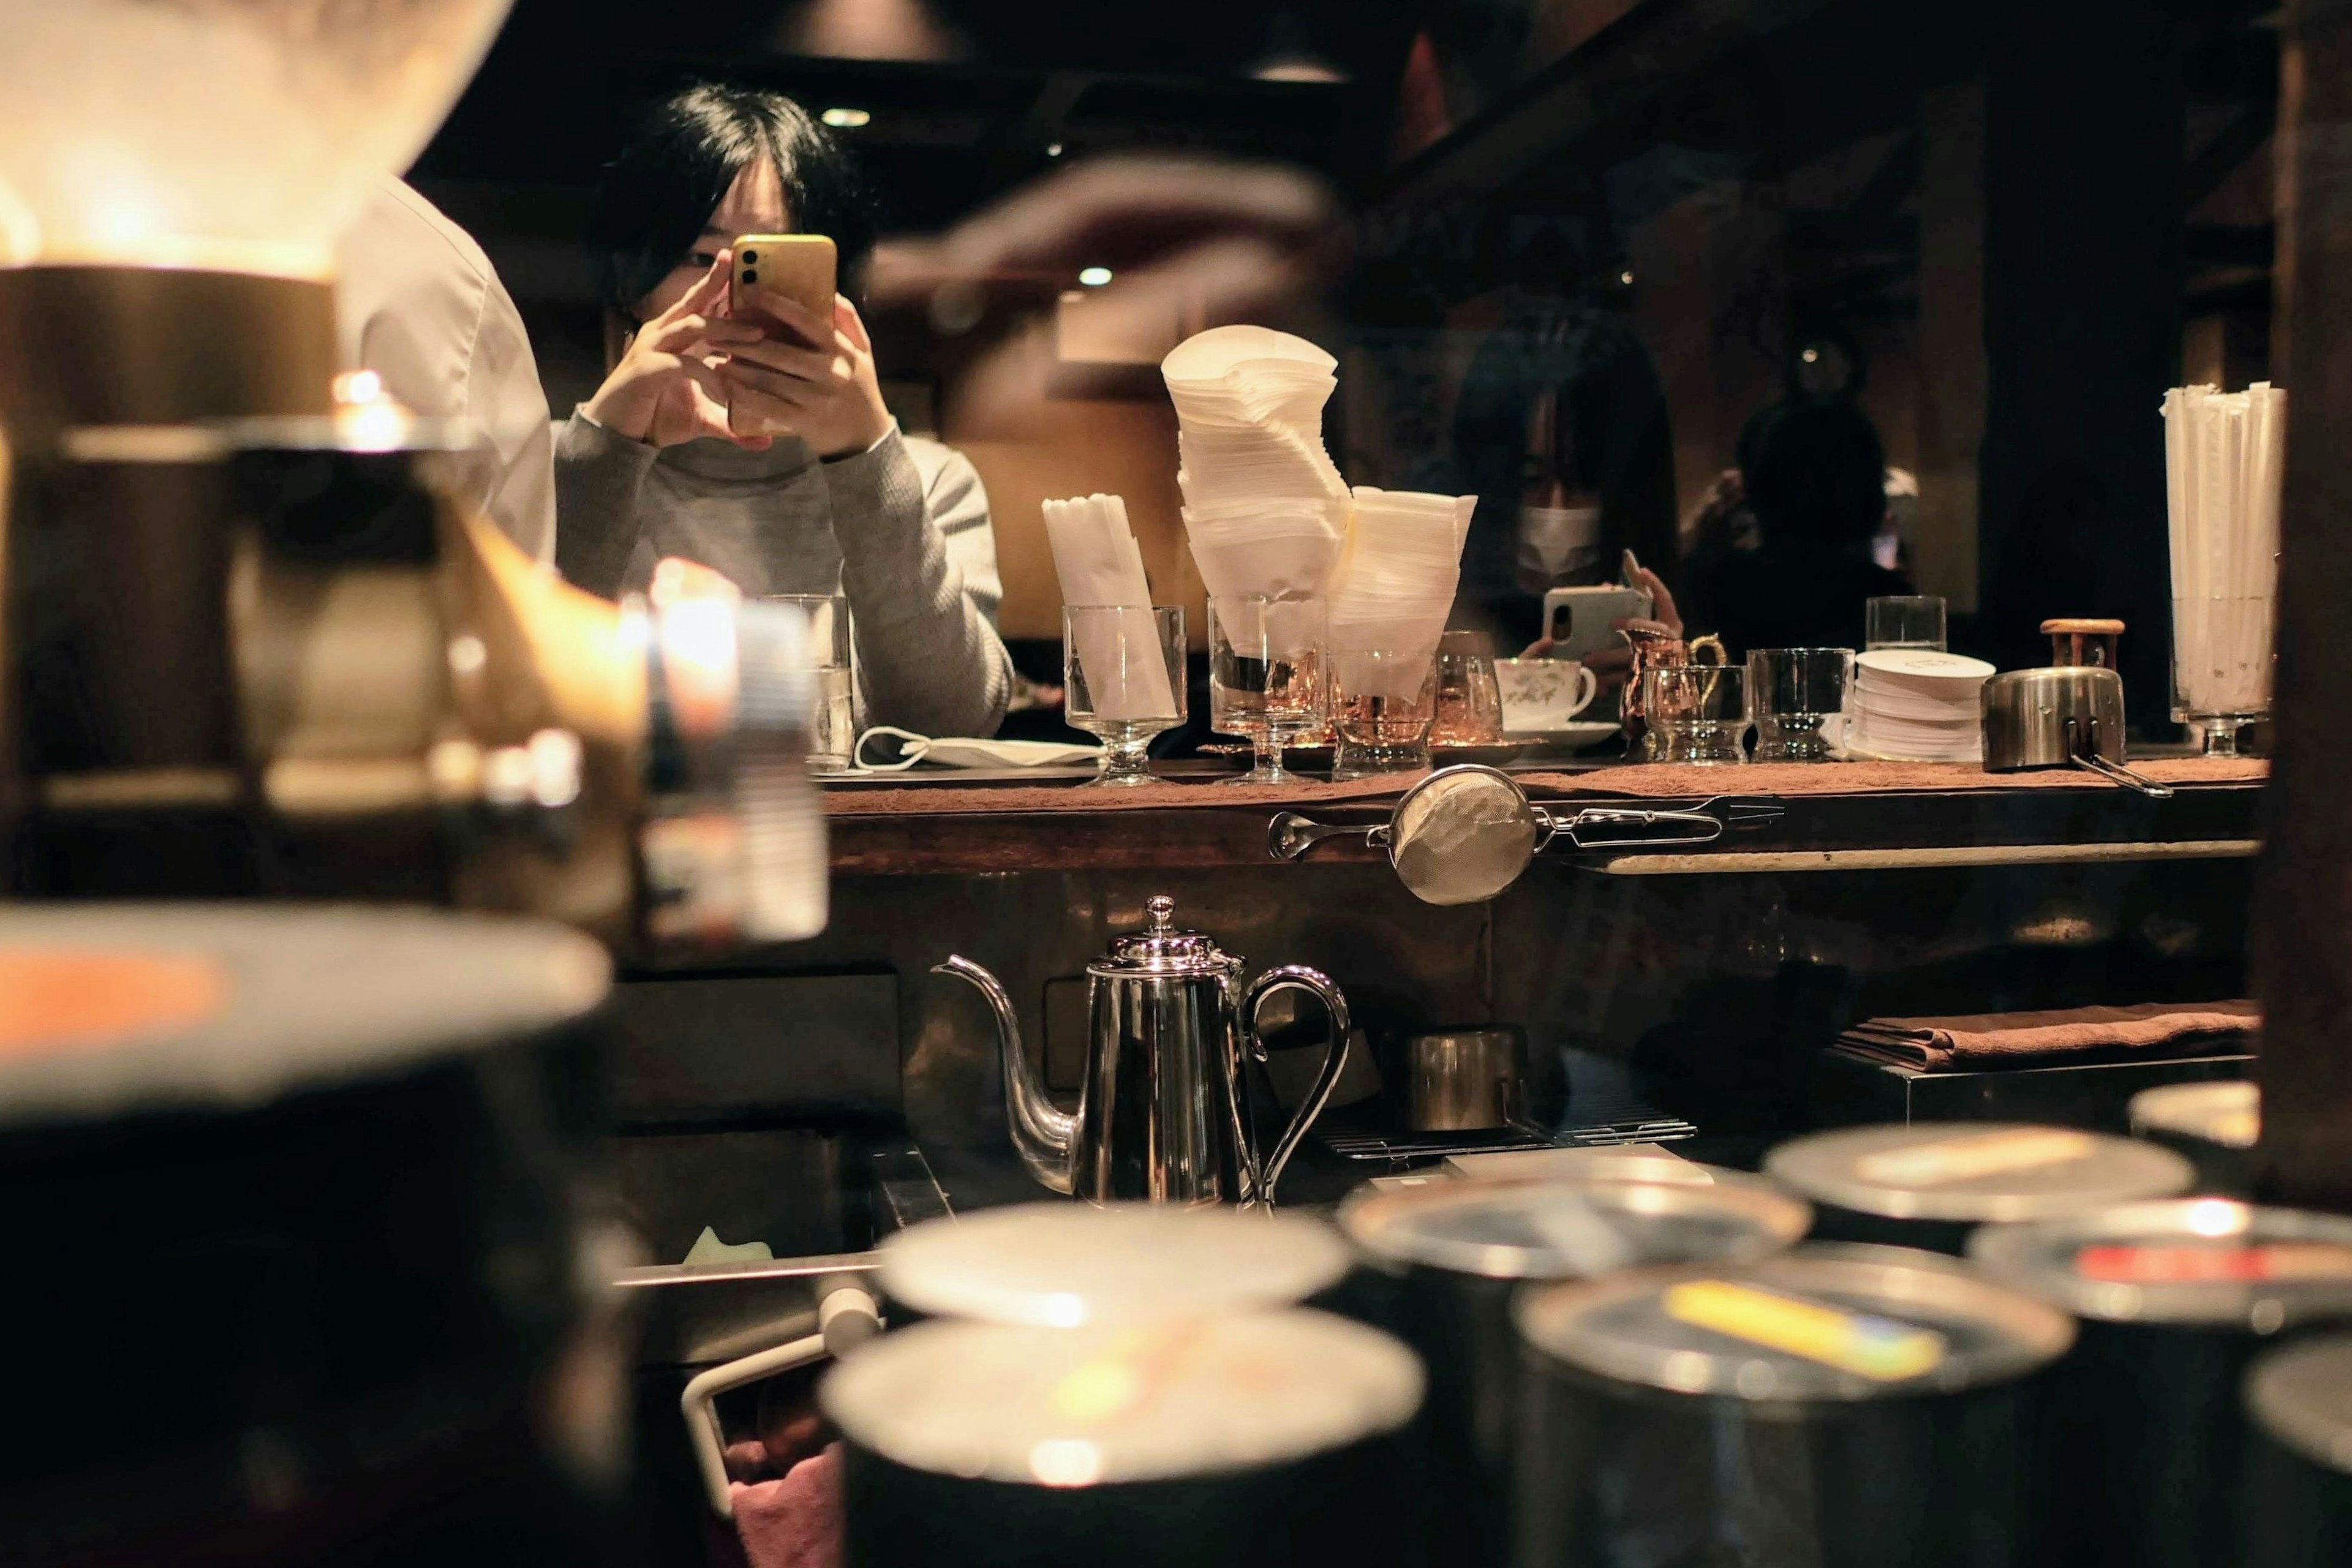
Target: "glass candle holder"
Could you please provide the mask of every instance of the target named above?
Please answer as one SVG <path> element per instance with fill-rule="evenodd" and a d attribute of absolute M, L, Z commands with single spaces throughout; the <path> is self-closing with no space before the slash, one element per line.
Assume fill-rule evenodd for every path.
<path fill-rule="evenodd" d="M 1853 652 L 1843 648 L 1821 649 L 1761 649 L 1749 652 L 1745 673 L 1757 731 L 1755 762 L 1824 762 L 1830 760 L 1831 731 L 1843 713 L 1853 665 Z"/>
<path fill-rule="evenodd" d="M 1151 739 L 1181 724 L 1186 716 L 1185 631 L 1181 607 L 1110 606 L 1068 606 L 1064 609 L 1066 721 L 1103 739 L 1105 762 L 1097 778 L 1083 787 L 1139 785 L 1152 781 L 1145 756 Z"/>
<path fill-rule="evenodd" d="M 1213 730 L 1251 739 L 1255 750 L 1255 766 L 1230 783 L 1267 784 L 1288 782 L 1295 776 L 1282 767 L 1282 750 L 1324 730 L 1327 721 L 1328 689 L 1325 671 L 1328 607 L 1320 595 L 1229 595 L 1209 601 L 1209 684 Z"/>
<path fill-rule="evenodd" d="M 1332 778 L 1345 780 L 1393 773 L 1426 771 L 1430 764 L 1429 735 L 1434 714 L 1434 660 L 1432 651 L 1334 650 L 1328 658 L 1331 673 L 1331 723 L 1336 736 Z"/>
<path fill-rule="evenodd" d="M 1749 722 L 1744 668 L 1703 664 L 1649 669 L 1643 676 L 1643 706 L 1659 763 L 1745 763 L 1745 734 Z"/>

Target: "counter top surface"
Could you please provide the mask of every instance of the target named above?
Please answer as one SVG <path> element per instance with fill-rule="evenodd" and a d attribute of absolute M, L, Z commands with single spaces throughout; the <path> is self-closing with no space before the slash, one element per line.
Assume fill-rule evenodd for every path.
<path fill-rule="evenodd" d="M 1738 766 L 1635 765 L 1574 770 L 1517 768 L 1513 775 L 1538 803 L 1696 802 L 1717 795 L 1776 801 L 1786 814 L 1768 826 L 1676 852 L 1671 861 L 1638 852 L 1553 855 L 1606 869 L 1795 869 L 1900 863 L 1886 857 L 1919 852 L 1933 863 L 2182 854 L 2221 857 L 2249 854 L 2266 763 L 2257 760 L 2179 757 L 2134 764 L 2177 792 L 2168 800 L 2149 799 L 2074 770 L 1991 775 L 1970 764 L 1872 763 Z M 1266 852 L 1266 824 L 1276 812 L 1292 808 L 1329 822 L 1380 822 L 1406 779 L 1244 786 L 1222 773 L 1178 772 L 1162 783 L 1113 791 L 1068 783 L 856 784 L 825 793 L 836 874 L 966 873 L 1028 869 L 1136 869 L 1250 865 L 1279 868 Z M 1312 860 L 1379 859 L 1381 851 L 1342 838 L 1317 847 Z"/>

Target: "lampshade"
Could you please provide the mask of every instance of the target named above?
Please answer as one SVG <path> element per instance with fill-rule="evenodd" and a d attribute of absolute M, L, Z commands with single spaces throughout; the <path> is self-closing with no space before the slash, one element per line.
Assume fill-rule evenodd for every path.
<path fill-rule="evenodd" d="M 405 168 L 440 123 L 493 39 L 510 0 L 0 0 L 0 266 L 87 264 L 193 268 L 322 279 L 330 275 L 332 243 L 382 174 Z"/>

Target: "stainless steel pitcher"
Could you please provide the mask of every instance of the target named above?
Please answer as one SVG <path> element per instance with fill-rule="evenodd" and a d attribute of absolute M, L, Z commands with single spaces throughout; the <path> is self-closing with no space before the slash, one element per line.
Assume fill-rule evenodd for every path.
<path fill-rule="evenodd" d="M 1074 1115 L 1055 1107 L 1023 1042 L 1010 999 L 989 970 L 953 955 L 932 971 L 965 979 L 985 996 L 995 1013 L 1012 1140 L 1030 1173 L 1047 1188 L 1097 1202 L 1136 1200 L 1195 1205 L 1232 1202 L 1267 1208 L 1286 1162 L 1328 1100 L 1344 1066 L 1350 1024 L 1346 1000 L 1332 981 L 1314 969 L 1295 965 L 1274 968 L 1243 989 L 1244 960 L 1223 952 L 1204 934 L 1173 929 L 1173 900 L 1159 895 L 1148 900 L 1149 928 L 1114 940 L 1108 954 L 1088 965 L 1088 1037 L 1079 1107 Z M 1261 1063 L 1266 1055 L 1255 1021 L 1264 999 L 1284 988 L 1304 989 L 1320 998 L 1330 1018 L 1326 1059 L 1307 1096 L 1265 1160 L 1257 1152 L 1244 1047 Z"/>

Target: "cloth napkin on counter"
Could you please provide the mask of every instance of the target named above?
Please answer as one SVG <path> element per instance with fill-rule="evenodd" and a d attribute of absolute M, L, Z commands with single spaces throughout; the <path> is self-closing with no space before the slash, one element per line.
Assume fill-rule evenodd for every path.
<path fill-rule="evenodd" d="M 1173 695 L 1150 607 L 1153 601 L 1140 553 L 1121 497 L 1098 493 L 1074 500 L 1044 501 L 1043 511 L 1065 606 L 1124 606 L 1136 614 L 1087 627 L 1078 649 L 1097 716 L 1108 719 L 1143 718 L 1173 712 Z"/>
<path fill-rule="evenodd" d="M 841 1568 L 844 1562 L 840 1446 L 836 1442 L 813 1457 L 800 1459 L 782 1479 L 730 1484 L 730 1500 L 739 1539 L 749 1568 Z"/>
<path fill-rule="evenodd" d="M 2260 1030 L 2260 1012 L 2252 1000 L 2162 1004 L 1941 1017 L 1871 1019 L 1850 1027 L 1836 1042 L 1844 1050 L 1896 1065 L 1931 1071 L 2026 1066 L 2038 1059 L 2106 1055 L 2157 1058 L 2241 1044 Z"/>
<path fill-rule="evenodd" d="M 1323 408 L 1336 384 L 1336 360 L 1307 340 L 1257 326 L 1216 327 L 1185 341 L 1162 360 L 1162 373 L 1179 417 L 1179 479 L 1187 541 L 1210 597 L 1311 593 L 1321 590 L 1345 542 L 1349 492 L 1321 438 Z"/>

